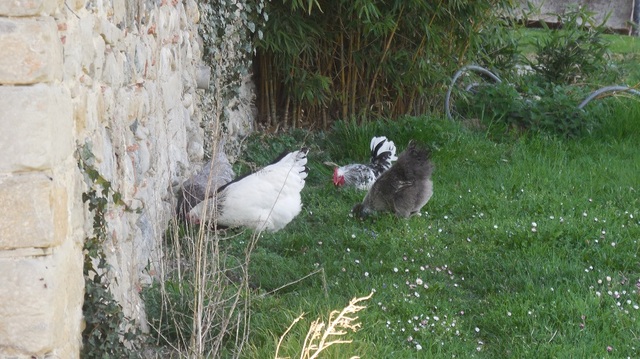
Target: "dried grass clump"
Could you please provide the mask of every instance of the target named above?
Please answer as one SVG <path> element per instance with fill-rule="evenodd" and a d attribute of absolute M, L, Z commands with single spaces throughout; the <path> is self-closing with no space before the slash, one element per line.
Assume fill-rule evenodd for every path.
<path fill-rule="evenodd" d="M 300 359 L 311 359 L 318 358 L 323 351 L 333 345 L 338 344 L 347 344 L 352 342 L 352 340 L 341 339 L 350 331 L 355 332 L 361 327 L 361 323 L 357 322 L 358 317 L 353 315 L 367 307 L 356 304 L 372 298 L 373 292 L 367 296 L 352 299 L 347 306 L 340 311 L 335 310 L 330 313 L 328 323 L 324 322 L 319 318 L 312 322 L 305 338 L 301 352 Z M 279 339 L 276 349 L 275 359 L 285 359 L 279 356 L 279 351 L 285 337 L 297 322 L 303 319 L 304 313 L 295 319 Z M 357 359 L 357 355 L 350 358 Z"/>

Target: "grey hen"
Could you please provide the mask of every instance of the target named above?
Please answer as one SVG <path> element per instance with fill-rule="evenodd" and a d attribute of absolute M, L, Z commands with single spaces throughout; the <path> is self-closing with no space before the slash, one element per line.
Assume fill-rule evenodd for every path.
<path fill-rule="evenodd" d="M 405 151 L 401 153 L 396 162 L 378 178 L 366 195 L 362 203 L 356 204 L 351 211 L 359 217 L 364 217 L 375 212 L 389 211 L 394 213 L 399 217 L 406 218 L 418 212 L 429 200 L 433 193 L 433 184 L 431 178 L 434 167 L 431 160 L 431 154 L 429 150 L 416 144 L 412 139 Z"/>

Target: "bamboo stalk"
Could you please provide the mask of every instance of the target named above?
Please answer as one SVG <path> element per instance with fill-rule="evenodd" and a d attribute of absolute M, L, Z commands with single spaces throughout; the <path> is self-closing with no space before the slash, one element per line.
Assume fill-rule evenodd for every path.
<path fill-rule="evenodd" d="M 283 123 L 284 129 L 289 129 L 290 127 L 290 122 L 293 122 L 295 117 L 296 115 L 297 117 L 297 110 L 299 106 L 298 101 L 294 99 L 292 104 L 292 108 L 291 117 L 290 115 L 291 120 L 286 122 L 287 123 Z"/>
<path fill-rule="evenodd" d="M 418 57 L 422 54 L 427 37 L 427 34 L 423 34 L 421 41 L 412 59 L 411 65 L 409 71 L 413 70 L 414 67 Z M 412 111 L 414 104 L 416 93 L 416 88 L 415 83 L 411 91 L 409 98 L 409 102 L 407 108 L 410 111 Z M 435 17 L 432 17 L 430 25 L 434 18 Z"/>
<path fill-rule="evenodd" d="M 354 47 L 357 46 L 353 43 L 359 39 L 359 34 L 356 33 L 355 36 L 350 37 L 349 41 L 348 56 L 347 70 L 348 80 L 347 84 L 349 87 L 347 90 L 347 99 L 348 108 L 347 115 L 345 119 L 349 117 L 353 114 L 354 108 L 353 100 L 354 96 L 355 84 L 355 73 L 357 69 L 354 62 Z"/>
<path fill-rule="evenodd" d="M 354 46 L 350 48 L 349 56 L 350 60 L 350 83 L 351 87 L 350 102 L 350 117 L 355 117 L 356 109 L 357 87 L 357 81 L 358 69 L 355 63 L 354 56 L 353 56 L 355 51 L 359 51 L 360 47 L 360 42 L 362 33 L 359 29 L 355 35 L 355 42 Z"/>
<path fill-rule="evenodd" d="M 367 96 L 367 103 L 370 103 L 371 96 L 379 73 L 390 47 L 392 41 L 398 28 L 404 9 L 404 5 L 400 8 L 400 13 L 398 14 L 398 18 L 392 31 L 388 38 L 384 49 L 383 54 L 377 66 L 372 79 Z"/>
<path fill-rule="evenodd" d="M 413 70 L 418 57 L 423 53 L 427 38 L 427 34 L 425 33 L 422 38 L 420 43 L 412 59 L 410 70 Z M 407 107 L 408 111 L 414 111 L 414 105 L 416 97 L 416 89 L 415 85 L 412 89 L 409 99 L 409 103 Z M 436 18 L 437 12 L 434 12 L 431 17 L 427 26 L 427 27 L 431 27 Z M 443 0 L 440 0 L 436 8 L 440 8 L 442 4 Z"/>
<path fill-rule="evenodd" d="M 328 131 L 328 117 L 327 110 L 325 106 L 324 105 L 321 109 L 322 125 L 322 129 L 326 131 L 327 129 Z"/>
<path fill-rule="evenodd" d="M 292 124 L 292 128 L 297 128 L 297 124 L 302 122 L 303 105 L 302 107 L 299 103 L 296 109 L 296 115 Z"/>
<path fill-rule="evenodd" d="M 287 94 L 284 109 L 283 122 L 286 129 L 289 117 L 289 109 L 291 100 L 291 96 Z"/>
<path fill-rule="evenodd" d="M 321 122 L 317 125 L 321 128 L 326 131 L 328 122 L 327 115 L 327 107 L 331 105 L 334 101 L 334 77 L 332 76 L 337 70 L 335 67 L 335 62 L 333 61 L 333 57 L 336 53 L 336 49 L 337 45 L 334 41 L 330 42 L 326 41 L 326 48 L 333 44 L 332 50 L 323 53 L 319 52 L 317 53 L 318 65 L 322 70 L 322 75 L 330 79 L 329 84 L 329 95 L 325 97 L 323 93 L 323 100 L 317 105 L 319 106 L 318 111 L 320 115 Z"/>
<path fill-rule="evenodd" d="M 269 77 L 269 113 L 271 117 L 271 124 L 277 124 L 276 101 L 277 94 L 276 91 L 276 86 L 272 74 L 275 70 L 270 60 L 269 68 L 270 72 Z"/>
<path fill-rule="evenodd" d="M 259 57 L 260 79 L 260 86 L 262 95 L 261 96 L 259 107 L 259 113 L 265 114 L 266 119 L 261 119 L 266 123 L 267 127 L 271 125 L 271 118 L 270 114 L 268 110 L 268 105 L 269 91 L 267 78 L 268 74 L 267 69 L 267 64 L 266 53 Z"/>

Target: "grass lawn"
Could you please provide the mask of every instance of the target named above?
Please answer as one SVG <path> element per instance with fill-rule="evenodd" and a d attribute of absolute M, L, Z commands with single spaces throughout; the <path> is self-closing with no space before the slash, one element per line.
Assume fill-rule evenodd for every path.
<path fill-rule="evenodd" d="M 622 67 L 627 79 L 626 83 L 627 85 L 636 87 L 640 86 L 640 66 L 637 65 L 640 61 L 640 37 L 636 36 L 612 35 L 606 35 L 605 37 L 610 43 L 609 48 L 614 55 L 613 58 Z"/>
<path fill-rule="evenodd" d="M 496 137 L 494 133 L 436 117 L 409 117 L 392 122 L 375 122 L 361 126 L 339 123 L 328 133 L 292 132 L 275 136 L 256 134 L 249 139 L 237 172 L 242 174 L 248 167 L 265 165 L 283 150 L 309 145 L 309 176 L 302 192 L 304 211 L 279 233 L 262 233 L 251 253 L 249 272 L 251 288 L 248 331 L 241 358 L 275 358 L 278 340 L 302 312 L 305 316 L 290 328 L 280 347 L 279 357 L 298 357 L 310 326 L 317 317 L 326 322 L 331 311 L 343 309 L 352 298 L 373 294 L 356 315 L 359 329 L 334 338 L 352 342 L 335 344 L 323 352 L 322 358 L 601 358 L 640 358 L 640 101 L 629 97 L 597 101 L 616 101 L 606 122 L 584 138 L 566 139 L 540 134 Z M 435 166 L 433 196 L 420 215 L 404 220 L 384 213 L 362 221 L 349 214 L 354 204 L 362 200 L 366 192 L 335 188 L 331 181 L 332 168 L 325 161 L 342 164 L 367 161 L 369 139 L 375 135 L 387 135 L 402 152 L 411 138 L 432 147 Z M 229 263 L 240 262 L 252 237 L 251 231 L 230 230 L 218 249 Z M 176 296 L 189 286 L 180 280 L 172 283 Z M 229 333 L 229 353 L 222 350 L 224 358 L 235 349 L 234 334 Z M 170 310 L 188 312 L 188 305 L 179 303 Z M 178 319 L 190 326 L 192 319 L 187 315 Z M 623 47 L 638 47 L 637 38 Z M 164 335 L 175 330 L 170 324 Z"/>
<path fill-rule="evenodd" d="M 395 123 L 375 123 L 362 128 L 345 125 L 326 135 L 293 134 L 288 136 L 255 138 L 246 154 L 249 159 L 270 156 L 259 148 L 304 141 L 311 145 L 310 162 L 311 172 L 303 193 L 304 211 L 280 233 L 262 234 L 252 257 L 251 276 L 257 294 L 281 290 L 252 299 L 251 333 L 243 357 L 265 358 L 274 356 L 277 339 L 300 313 L 307 313 L 286 337 L 279 355 L 295 357 L 313 319 L 345 306 L 351 298 L 374 293 L 358 316 L 362 329 L 344 336 L 353 343 L 336 345 L 325 352 L 324 358 L 367 357 L 371 358 L 470 357 L 488 358 L 595 357 L 640 357 L 640 226 L 639 175 L 640 106 L 621 108 L 619 122 L 584 140 L 562 140 L 552 137 L 532 136 L 496 142 L 454 123 L 434 118 L 408 118 Z M 411 137 L 434 147 L 434 196 L 419 216 L 404 220 L 385 214 L 363 221 L 351 217 L 350 208 L 364 197 L 363 192 L 333 188 L 330 167 L 321 164 L 328 159 L 340 163 L 366 159 L 368 140 L 373 134 L 386 134 L 403 150 Z M 242 250 L 244 233 L 230 245 Z M 634 111 L 636 116 L 623 116 Z"/>
<path fill-rule="evenodd" d="M 610 52 L 622 55 L 633 54 L 640 54 L 640 37 L 615 34 L 605 34 L 604 37 L 609 43 Z M 541 40 L 548 36 L 544 29 L 536 28 L 523 28 L 516 30 L 518 36 L 522 39 L 521 43 L 525 52 L 529 52 L 533 51 L 532 45 L 537 40 Z"/>

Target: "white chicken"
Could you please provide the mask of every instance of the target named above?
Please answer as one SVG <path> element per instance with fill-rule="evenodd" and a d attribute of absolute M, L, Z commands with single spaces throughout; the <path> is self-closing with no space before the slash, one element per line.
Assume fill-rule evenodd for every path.
<path fill-rule="evenodd" d="M 333 180 L 334 186 L 354 186 L 358 189 L 363 190 L 368 190 L 382 173 L 391 167 L 393 161 L 397 160 L 395 144 L 384 136 L 373 137 L 370 143 L 371 156 L 369 164 L 350 164 L 334 168 Z"/>
<path fill-rule="evenodd" d="M 291 152 L 277 159 L 271 164 L 255 172 L 236 179 L 217 189 L 216 194 L 207 201 L 203 201 L 189 211 L 188 220 L 192 223 L 199 223 L 203 220 L 214 224 L 217 228 L 232 227 L 246 227 L 259 231 L 265 230 L 271 232 L 275 232 L 283 228 L 300 213 L 302 206 L 300 193 L 304 186 L 308 171 L 306 167 L 308 148 L 303 148 L 297 151 Z"/>

